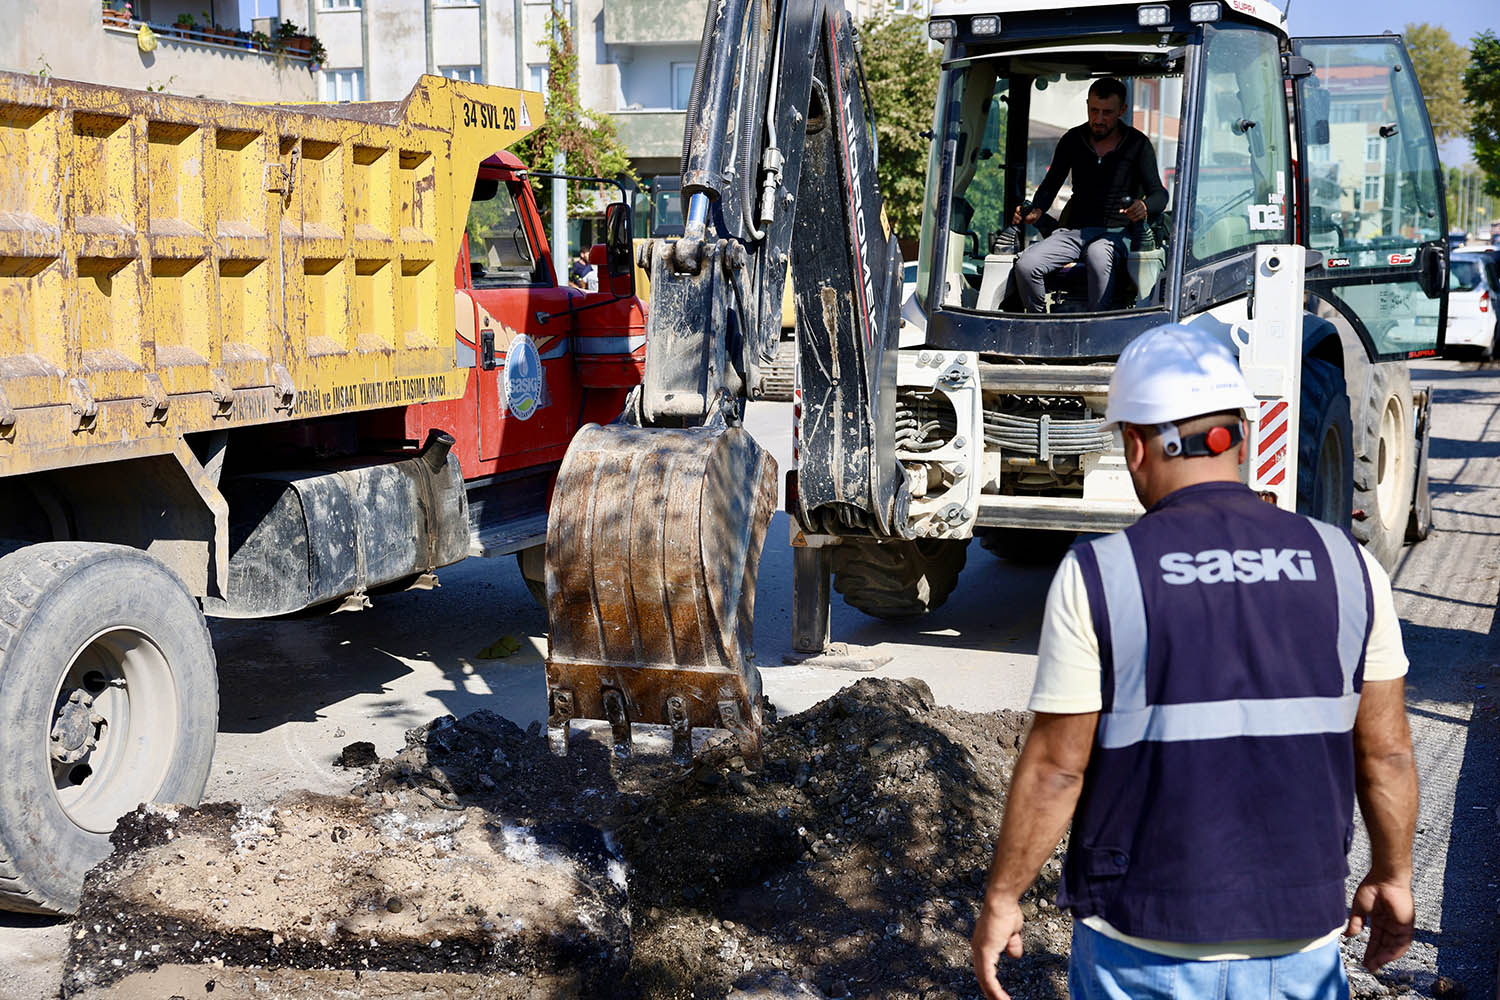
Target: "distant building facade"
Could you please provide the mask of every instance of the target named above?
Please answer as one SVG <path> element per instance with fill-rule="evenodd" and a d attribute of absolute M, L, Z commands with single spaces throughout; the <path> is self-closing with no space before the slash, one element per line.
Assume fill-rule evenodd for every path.
<path fill-rule="evenodd" d="M 300 102 L 315 99 L 317 82 L 307 59 L 256 50 L 247 38 L 235 35 L 241 16 L 237 0 L 135 0 L 127 11 L 123 2 L 107 11 L 98 0 L 49 0 L 45 3 L 14 4 L 6 19 L 6 30 L 0 34 L 0 69 L 137 89 L 155 89 L 180 95 L 253 102 Z M 194 30 L 177 30 L 176 21 L 182 15 L 194 18 Z M 153 45 L 141 46 L 140 28 L 149 23 Z"/>

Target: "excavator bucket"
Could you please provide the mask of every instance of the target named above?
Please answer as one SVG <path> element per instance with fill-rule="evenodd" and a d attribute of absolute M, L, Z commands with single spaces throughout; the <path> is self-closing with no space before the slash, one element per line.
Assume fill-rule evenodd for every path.
<path fill-rule="evenodd" d="M 565 753 L 572 719 L 609 720 L 617 756 L 630 753 L 632 723 L 671 726 L 674 756 L 685 762 L 691 757 L 691 729 L 721 727 L 734 734 L 747 761 L 760 758 L 761 686 L 751 646 L 756 575 L 765 532 L 776 502 L 776 462 L 743 428 L 719 426 L 667 429 L 591 425 L 575 436 L 561 467 L 552 500 L 546 546 L 546 585 L 551 634 L 546 669 L 549 699 L 548 737 L 554 752 Z"/>

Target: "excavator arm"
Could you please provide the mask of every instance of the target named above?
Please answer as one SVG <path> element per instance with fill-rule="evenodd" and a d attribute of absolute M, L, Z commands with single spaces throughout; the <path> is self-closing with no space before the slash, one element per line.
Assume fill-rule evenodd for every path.
<path fill-rule="evenodd" d="M 788 260 L 796 291 L 801 397 L 796 495 L 801 523 L 885 536 L 901 534 L 909 495 L 892 440 L 901 259 L 884 214 L 875 172 L 876 149 L 852 27 L 843 5 L 820 0 L 710 1 L 686 122 L 682 166 L 685 230 L 681 239 L 653 241 L 641 250 L 652 284 L 645 379 L 618 423 L 579 432 L 564 461 L 554 493 L 547 544 L 549 739 L 564 752 L 572 718 L 608 719 L 620 754 L 629 751 L 632 723 L 670 724 L 678 757 L 690 756 L 693 727 L 728 728 L 749 756 L 759 756 L 760 680 L 751 647 L 756 569 L 776 495 L 776 462 L 739 426 L 745 400 L 760 395 L 761 370 L 775 356 Z"/>

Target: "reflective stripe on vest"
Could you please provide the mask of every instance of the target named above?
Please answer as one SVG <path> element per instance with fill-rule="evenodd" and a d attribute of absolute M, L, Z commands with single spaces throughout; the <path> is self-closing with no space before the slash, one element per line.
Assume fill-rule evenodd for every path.
<path fill-rule="evenodd" d="M 1354 678 L 1363 653 L 1368 621 L 1360 556 L 1349 539 L 1337 528 L 1309 518 L 1328 554 L 1333 570 L 1338 608 L 1337 652 L 1343 679 L 1343 694 L 1338 697 L 1270 698 L 1148 705 L 1146 693 L 1147 635 L 1143 596 L 1134 553 L 1124 531 L 1091 541 L 1108 612 L 1114 683 L 1112 711 L 1101 714 L 1098 737 L 1101 748 L 1116 749 L 1144 741 L 1161 742 L 1345 732 L 1352 729 L 1360 697 L 1354 690 Z"/>

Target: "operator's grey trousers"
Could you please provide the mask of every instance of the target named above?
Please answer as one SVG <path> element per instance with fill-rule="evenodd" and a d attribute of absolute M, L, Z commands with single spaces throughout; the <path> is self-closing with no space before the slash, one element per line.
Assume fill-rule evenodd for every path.
<path fill-rule="evenodd" d="M 1082 229 L 1058 228 L 1049 236 L 1025 249 L 1016 260 L 1013 271 L 1019 296 L 1025 312 L 1042 313 L 1045 307 L 1044 276 L 1070 263 L 1082 260 L 1086 268 L 1089 310 L 1096 311 L 1107 309 L 1113 301 L 1117 265 L 1125 253 L 1125 230 L 1089 227 Z"/>

